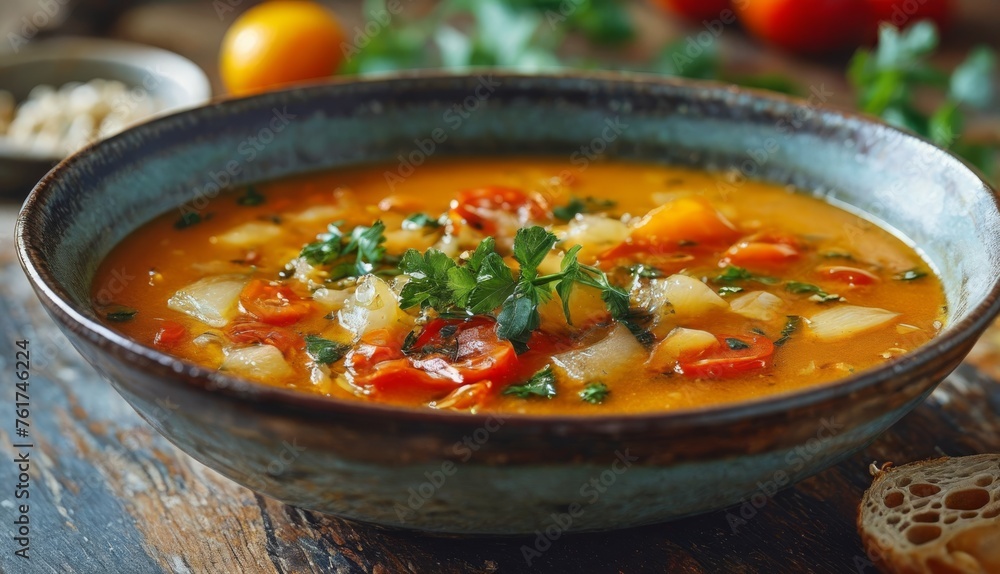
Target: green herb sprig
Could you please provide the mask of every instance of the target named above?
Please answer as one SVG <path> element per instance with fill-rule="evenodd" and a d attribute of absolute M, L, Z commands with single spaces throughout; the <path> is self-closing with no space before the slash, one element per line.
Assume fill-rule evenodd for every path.
<path fill-rule="evenodd" d="M 483 240 L 465 263 L 460 265 L 439 250 L 429 249 L 423 253 L 411 249 L 404 253 L 398 269 L 411 277 L 400 293 L 400 306 L 405 310 L 413 307 L 432 308 L 440 314 L 480 315 L 496 313 L 498 337 L 511 341 L 518 353 L 527 351 L 531 333 L 540 326 L 539 306 L 552 298 L 554 290 L 561 300 L 567 321 L 572 324 L 569 300 L 575 286 L 582 285 L 597 288 L 612 318 L 624 324 L 642 341 L 651 341 L 652 337 L 641 325 L 640 317 L 631 310 L 628 293 L 621 288 L 611 284 L 606 274 L 598 268 L 580 263 L 577 258 L 580 246 L 573 246 L 564 255 L 559 273 L 539 275 L 538 267 L 556 244 L 556 236 L 540 226 L 518 229 L 513 244 L 513 255 L 520 267 L 516 273 L 496 251 L 492 237 Z"/>
<path fill-rule="evenodd" d="M 305 245 L 299 255 L 312 265 L 330 266 L 330 280 L 337 280 L 349 277 L 359 277 L 373 271 L 387 257 L 383 246 L 385 226 L 381 221 L 376 221 L 371 227 L 356 226 L 347 237 L 338 227 L 343 222 L 336 222 L 329 225 L 327 233 L 319 235 L 318 241 Z"/>
<path fill-rule="evenodd" d="M 526 383 L 519 385 L 511 385 L 505 388 L 501 393 L 505 395 L 512 395 L 524 399 L 535 397 L 539 397 L 550 399 L 556 396 L 557 392 L 555 384 L 556 380 L 552 367 L 548 365 L 533 375 Z"/>

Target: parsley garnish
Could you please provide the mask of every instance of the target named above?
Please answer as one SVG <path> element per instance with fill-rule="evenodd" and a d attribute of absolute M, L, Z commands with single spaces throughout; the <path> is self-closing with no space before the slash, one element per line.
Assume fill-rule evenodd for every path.
<path fill-rule="evenodd" d="M 513 246 L 513 256 L 519 265 L 519 273 L 515 273 L 495 250 L 493 238 L 484 239 L 463 266 L 438 250 L 430 249 L 423 254 L 412 249 L 403 254 L 399 269 L 411 277 L 400 293 L 400 308 L 408 309 L 418 305 L 422 308 L 432 308 L 440 314 L 484 315 L 496 313 L 498 337 L 511 341 L 519 353 L 526 351 L 531 334 L 540 324 L 538 306 L 551 298 L 554 290 L 562 302 L 567 322 L 572 321 L 568 302 L 575 285 L 582 284 L 601 290 L 603 300 L 612 317 L 627 326 L 640 342 L 651 342 L 651 336 L 640 324 L 642 318 L 631 311 L 628 293 L 616 286 L 611 285 L 606 274 L 600 269 L 579 263 L 577 256 L 581 246 L 571 247 L 564 256 L 558 273 L 539 276 L 538 267 L 557 242 L 555 235 L 539 226 L 518 229 Z"/>
<path fill-rule="evenodd" d="M 785 286 L 787 291 L 797 294 L 801 294 L 812 293 L 810 299 L 822 303 L 841 299 L 839 294 L 831 294 L 826 292 L 818 286 L 806 283 L 794 281 L 788 281 Z"/>
<path fill-rule="evenodd" d="M 174 223 L 174 228 L 179 230 L 187 228 L 202 222 L 203 220 L 202 216 L 197 212 L 189 211 L 182 214 L 180 218 Z"/>
<path fill-rule="evenodd" d="M 436 229 L 442 226 L 441 225 L 438 220 L 423 213 L 414 213 L 409 216 L 403 221 L 401 225 L 404 230 L 417 230 L 425 228 L 430 229 Z"/>
<path fill-rule="evenodd" d="M 105 316 L 107 320 L 115 322 L 125 322 L 133 319 L 138 311 L 132 308 L 123 306 L 115 306 L 112 311 L 107 312 Z"/>
<path fill-rule="evenodd" d="M 732 350 L 742 350 L 749 349 L 750 345 L 743 341 L 739 339 L 730 337 L 725 339 L 727 346 Z"/>
<path fill-rule="evenodd" d="M 318 236 L 318 241 L 305 245 L 299 254 L 313 265 L 331 266 L 329 279 L 334 281 L 348 277 L 359 277 L 371 272 L 377 264 L 382 263 L 385 256 L 385 250 L 383 246 L 385 226 L 381 221 L 376 221 L 371 227 L 359 226 L 353 229 L 349 238 L 345 236 L 336 223 L 330 224 L 327 233 Z"/>
<path fill-rule="evenodd" d="M 617 203 L 612 200 L 605 200 L 589 197 L 583 198 L 573 197 L 566 205 L 553 208 L 552 213 L 558 219 L 566 221 L 572 220 L 577 214 L 600 212 L 614 207 Z"/>
<path fill-rule="evenodd" d="M 580 398 L 584 401 L 593 404 L 602 404 L 604 401 L 610 393 L 610 391 L 606 384 L 602 382 L 591 382 L 584 389 L 579 392 Z"/>
<path fill-rule="evenodd" d="M 722 273 L 714 278 L 713 281 L 726 283 L 740 281 L 754 281 L 768 285 L 775 284 L 779 282 L 777 278 L 766 276 L 756 275 L 745 269 L 740 267 L 729 265 Z"/>
<path fill-rule="evenodd" d="M 782 346 L 790 339 L 792 334 L 797 330 L 801 322 L 801 317 L 794 315 L 788 315 L 786 321 L 786 323 L 782 330 L 779 339 L 773 342 L 775 346 Z"/>
<path fill-rule="evenodd" d="M 543 397 L 549 399 L 556 396 L 557 392 L 555 386 L 555 376 L 550 365 L 537 372 L 525 383 L 521 385 L 513 385 L 506 387 L 501 394 L 508 395 L 513 395 L 523 399 L 534 397 Z"/>
<path fill-rule="evenodd" d="M 897 274 L 893 276 L 895 280 L 904 281 L 911 281 L 919 279 L 928 275 L 928 273 L 916 268 L 914 268 Z"/>
<path fill-rule="evenodd" d="M 652 279 L 665 277 L 667 275 L 662 271 L 655 267 L 647 266 L 642 264 L 638 264 L 627 268 L 630 274 L 638 277 Z"/>
<path fill-rule="evenodd" d="M 305 335 L 306 349 L 307 353 L 318 363 L 326 365 L 332 364 L 342 358 L 350 349 L 350 345 L 343 344 L 314 335 Z"/>
<path fill-rule="evenodd" d="M 255 206 L 263 204 L 266 200 L 265 196 L 259 193 L 254 186 L 251 185 L 246 188 L 245 194 L 236 199 L 238 204 L 244 206 Z"/>
<path fill-rule="evenodd" d="M 718 293 L 723 296 L 738 293 L 743 291 L 744 289 L 743 287 L 735 286 L 724 286 L 719 288 Z"/>

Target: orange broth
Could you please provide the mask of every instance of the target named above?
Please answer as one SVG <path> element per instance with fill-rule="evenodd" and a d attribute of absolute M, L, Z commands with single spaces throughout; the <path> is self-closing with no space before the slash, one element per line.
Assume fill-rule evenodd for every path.
<path fill-rule="evenodd" d="M 265 183 L 219 195 L 186 227 L 178 225 L 181 211 L 169 212 L 143 226 L 115 247 L 99 268 L 93 284 L 94 307 L 109 325 L 131 338 L 187 360 L 272 385 L 340 398 L 469 411 L 576 414 L 663 411 L 744 401 L 829 382 L 875 366 L 932 340 L 946 319 L 941 283 L 913 248 L 866 219 L 809 196 L 767 183 L 730 181 L 726 175 L 645 164 L 595 163 L 582 170 L 554 160 L 522 159 L 459 159 L 427 163 L 403 182 L 387 183 L 388 166 L 368 166 Z M 583 244 L 577 261 L 605 272 L 609 282 L 629 294 L 631 332 L 611 314 L 597 287 L 577 284 L 570 298 L 571 324 L 566 321 L 558 293 L 538 305 L 540 324 L 519 354 L 495 332 L 500 307 L 478 313 L 483 319 L 434 321 L 443 309 L 395 309 L 400 284 L 396 261 L 408 247 L 422 252 L 438 246 L 462 266 L 488 234 L 496 235 L 496 251 L 517 281 L 520 266 L 510 254 L 515 229 L 536 225 L 553 231 L 559 240 L 539 266 L 538 277 L 560 273 L 560 259 L 572 245 Z M 385 256 L 372 268 L 381 275 L 374 305 L 359 304 L 355 277 L 330 279 L 338 263 L 356 264 L 355 252 L 327 265 L 311 265 L 299 254 L 335 221 L 342 233 L 383 221 Z M 207 322 L 177 295 L 200 280 L 218 278 L 222 311 Z M 568 222 L 553 216 L 553 209 L 562 216 L 572 199 L 587 212 Z M 444 331 L 415 353 L 413 345 L 432 324 Z M 548 365 L 552 375 L 522 386 Z M 418 212 L 434 223 L 403 221 Z M 137 277 L 120 288 L 119 277 Z M 343 317 L 360 317 L 361 327 Z M 601 276 L 587 271 L 593 285 Z"/>

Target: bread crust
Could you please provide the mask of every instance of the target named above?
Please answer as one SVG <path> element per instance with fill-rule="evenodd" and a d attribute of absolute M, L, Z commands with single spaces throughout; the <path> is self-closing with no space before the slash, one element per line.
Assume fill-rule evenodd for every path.
<path fill-rule="evenodd" d="M 874 472 L 876 478 L 860 502 L 857 526 L 868 555 L 881 571 L 887 574 L 1000 574 L 1000 454 L 985 454 L 954 458 L 947 457 L 917 462 L 898 467 L 885 466 Z"/>

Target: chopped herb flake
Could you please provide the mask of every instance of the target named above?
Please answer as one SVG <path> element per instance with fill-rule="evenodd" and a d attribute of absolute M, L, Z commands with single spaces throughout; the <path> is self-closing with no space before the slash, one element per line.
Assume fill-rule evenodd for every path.
<path fill-rule="evenodd" d="M 138 312 L 137 310 L 129 307 L 121 306 L 117 306 L 107 312 L 105 316 L 107 320 L 115 322 L 126 322 L 132 320 Z"/>
<path fill-rule="evenodd" d="M 441 227 L 441 225 L 438 220 L 423 213 L 414 213 L 406 218 L 402 223 L 402 228 L 405 230 L 434 229 Z"/>
<path fill-rule="evenodd" d="M 513 395 L 523 399 L 534 397 L 541 397 L 549 399 L 556 396 L 557 392 L 555 386 L 555 377 L 551 365 L 549 365 L 537 372 L 525 383 L 521 385 L 512 385 L 505 388 L 502 394 L 507 395 Z"/>
<path fill-rule="evenodd" d="M 584 401 L 593 404 L 602 404 L 604 401 L 610 393 L 610 391 L 606 384 L 602 382 L 591 382 L 584 389 L 579 392 L 580 398 Z"/>
<path fill-rule="evenodd" d="M 756 275 L 745 269 L 740 267 L 730 265 L 719 275 L 713 278 L 713 282 L 719 282 L 726 283 L 740 281 L 754 281 L 769 285 L 778 283 L 779 279 L 773 277 Z"/>
<path fill-rule="evenodd" d="M 719 288 L 718 293 L 723 296 L 738 293 L 743 291 L 744 289 L 743 287 L 735 286 L 724 286 Z"/>
<path fill-rule="evenodd" d="M 202 222 L 203 220 L 202 216 L 197 212 L 189 211 L 182 214 L 182 215 L 174 224 L 174 228 L 179 230 L 187 228 Z"/>
<path fill-rule="evenodd" d="M 318 363 L 328 365 L 340 360 L 350 349 L 350 345 L 343 344 L 314 335 L 305 336 L 307 353 Z"/>
<path fill-rule="evenodd" d="M 258 192 L 254 186 L 250 185 L 246 189 L 245 193 L 237 199 L 237 203 L 242 206 L 256 206 L 265 203 L 266 199 L 263 195 Z"/>
<path fill-rule="evenodd" d="M 826 292 L 818 286 L 806 283 L 794 281 L 788 281 L 785 286 L 787 291 L 797 294 L 802 294 L 811 293 L 810 300 L 822 303 L 832 301 L 838 300 L 842 297 L 837 294 L 831 294 Z"/>
<path fill-rule="evenodd" d="M 603 200 L 590 197 L 583 198 L 573 197 L 566 205 L 553 208 L 552 212 L 555 217 L 561 220 L 566 221 L 572 220 L 577 214 L 600 212 L 614 207 L 617 203 L 612 200 Z"/>
<path fill-rule="evenodd" d="M 779 338 L 774 343 L 775 346 L 782 346 L 790 339 L 793 333 L 797 330 L 801 323 L 801 317 L 794 315 L 788 315 L 786 321 L 786 323 L 782 330 Z"/>
<path fill-rule="evenodd" d="M 319 236 L 318 241 L 305 245 L 299 254 L 311 264 L 330 266 L 330 281 L 335 281 L 349 277 L 358 277 L 374 271 L 376 265 L 389 262 L 383 261 L 385 257 L 384 238 L 385 225 L 379 220 L 369 227 L 361 226 L 355 227 L 348 238 L 338 227 L 339 222 L 328 225 L 328 232 Z"/>
<path fill-rule="evenodd" d="M 730 350 L 742 350 L 749 349 L 750 345 L 743 341 L 739 339 L 735 338 L 726 338 L 725 341 Z"/>

